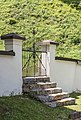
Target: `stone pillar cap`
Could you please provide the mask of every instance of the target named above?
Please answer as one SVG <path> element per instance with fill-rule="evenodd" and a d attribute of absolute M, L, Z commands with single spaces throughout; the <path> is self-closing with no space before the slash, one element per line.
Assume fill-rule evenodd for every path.
<path fill-rule="evenodd" d="M 57 42 L 55 42 L 51 40 L 45 40 L 41 42 L 41 45 L 48 45 L 52 44 L 55 45 L 59 45 L 59 43 Z"/>
<path fill-rule="evenodd" d="M 8 33 L 10 34 L 5 34 L 1 36 L 1 40 L 10 39 L 17 39 L 22 40 L 26 40 L 26 38 L 18 35 L 19 34 L 13 33 Z"/>

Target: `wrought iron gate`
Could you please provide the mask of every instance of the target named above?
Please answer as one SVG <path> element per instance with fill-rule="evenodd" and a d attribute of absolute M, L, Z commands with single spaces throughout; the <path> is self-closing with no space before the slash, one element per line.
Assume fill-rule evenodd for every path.
<path fill-rule="evenodd" d="M 34 42 L 36 41 L 33 42 L 31 47 L 28 47 L 22 50 L 23 52 L 23 57 L 22 55 L 23 59 L 23 66 L 22 67 L 23 77 L 32 76 L 40 76 L 41 74 L 41 66 L 43 68 L 44 72 L 44 74 L 42 75 L 46 76 L 46 69 L 44 65 L 43 64 L 41 58 L 42 60 L 42 54 L 40 53 L 46 53 L 46 51 L 44 51 L 40 50 L 40 46 L 39 46 Z"/>

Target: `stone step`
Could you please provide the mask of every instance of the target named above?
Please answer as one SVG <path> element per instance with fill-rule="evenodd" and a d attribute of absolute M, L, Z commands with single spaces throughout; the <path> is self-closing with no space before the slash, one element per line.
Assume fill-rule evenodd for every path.
<path fill-rule="evenodd" d="M 74 105 L 75 103 L 75 98 L 64 98 L 66 99 L 62 99 L 58 101 L 57 102 L 57 106 L 61 106 Z"/>
<path fill-rule="evenodd" d="M 46 76 L 40 76 L 38 77 L 27 77 L 23 78 L 23 84 L 30 84 L 40 82 L 50 82 L 50 78 Z"/>
<path fill-rule="evenodd" d="M 44 82 L 46 83 L 42 82 L 37 82 L 39 83 L 29 83 L 23 84 L 22 88 L 24 93 L 27 92 L 29 92 L 33 89 L 42 89 L 51 88 L 55 88 L 56 87 L 56 83 L 52 82 Z"/>
<path fill-rule="evenodd" d="M 42 95 L 36 96 L 40 101 L 47 102 L 60 100 L 66 98 L 70 97 L 69 96 L 69 94 L 65 92 L 61 92 L 63 93 L 52 94 L 46 95 Z"/>
<path fill-rule="evenodd" d="M 73 105 L 75 104 L 75 98 L 65 98 L 57 101 L 45 102 L 44 104 L 48 105 L 48 106 L 53 108 L 56 107 L 62 106 Z"/>
<path fill-rule="evenodd" d="M 32 95 L 46 95 L 50 94 L 61 93 L 62 92 L 62 88 L 58 87 L 54 88 L 50 88 L 44 89 L 32 89 L 31 92 Z"/>
<path fill-rule="evenodd" d="M 41 89 L 54 88 L 55 88 L 57 84 L 54 82 L 49 82 L 43 83 L 45 82 L 40 82 L 38 83 L 37 84 L 37 88 Z"/>
<path fill-rule="evenodd" d="M 29 77 L 23 78 L 23 85 L 22 87 L 23 93 L 28 93 L 32 96 L 36 98 L 45 104 L 51 107 L 64 106 L 68 105 L 72 105 L 75 104 L 75 98 L 69 98 L 69 94 L 65 92 L 62 92 L 62 88 L 58 87 L 55 87 L 58 85 L 54 82 L 50 82 L 50 78 L 45 76 L 40 77 L 40 76 L 38 77 Z"/>

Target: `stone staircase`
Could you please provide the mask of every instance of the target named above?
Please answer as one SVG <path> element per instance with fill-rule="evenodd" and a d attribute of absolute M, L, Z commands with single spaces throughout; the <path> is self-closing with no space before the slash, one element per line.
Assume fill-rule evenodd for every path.
<path fill-rule="evenodd" d="M 29 94 L 33 97 L 34 97 L 38 100 L 39 100 L 45 104 L 51 107 L 64 106 L 68 105 L 72 105 L 75 104 L 75 98 L 70 98 L 68 93 L 67 92 L 63 92 L 62 89 L 63 88 L 57 87 L 57 84 L 53 82 L 51 82 L 49 77 L 45 77 L 45 76 L 43 77 L 27 77 L 23 79 L 23 85 L 22 87 L 23 93 L 27 93 Z"/>

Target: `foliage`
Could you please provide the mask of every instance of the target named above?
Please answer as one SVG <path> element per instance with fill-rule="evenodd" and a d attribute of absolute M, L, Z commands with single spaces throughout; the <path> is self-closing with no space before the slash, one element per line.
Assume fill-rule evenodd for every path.
<path fill-rule="evenodd" d="M 80 40 L 81 42 L 81 2 L 80 0 L 76 1 L 78 0 L 0 0 L 0 34 L 8 33 L 13 32 L 26 36 L 27 42 L 23 42 L 25 48 L 28 44 L 31 45 L 32 41 L 40 41 L 46 39 L 50 39 L 56 41 L 60 43 L 59 47 L 57 49 L 57 55 L 60 56 L 75 58 L 81 59 L 80 49 L 81 47 Z M 35 36 L 32 35 L 32 31 L 34 28 L 36 32 Z"/>

